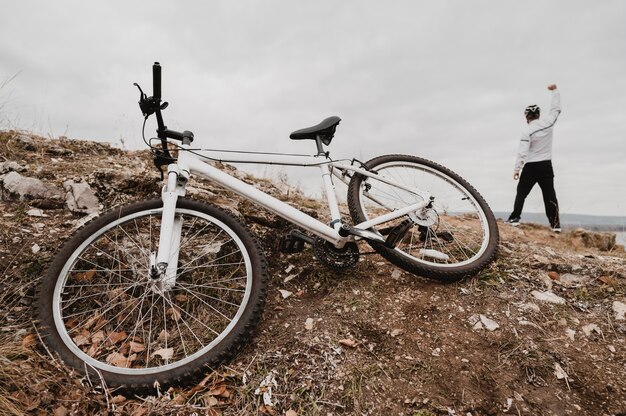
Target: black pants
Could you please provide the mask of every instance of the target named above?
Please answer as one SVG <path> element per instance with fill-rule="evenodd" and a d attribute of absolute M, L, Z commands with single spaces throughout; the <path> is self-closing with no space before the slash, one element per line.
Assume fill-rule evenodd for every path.
<path fill-rule="evenodd" d="M 529 193 L 536 183 L 538 183 L 542 191 L 545 209 L 546 214 L 552 228 L 560 227 L 560 222 L 557 197 L 554 188 L 554 175 L 551 160 L 546 161 L 532 162 L 525 164 L 520 176 L 514 205 L 514 209 L 509 218 L 520 218 L 525 200 Z"/>

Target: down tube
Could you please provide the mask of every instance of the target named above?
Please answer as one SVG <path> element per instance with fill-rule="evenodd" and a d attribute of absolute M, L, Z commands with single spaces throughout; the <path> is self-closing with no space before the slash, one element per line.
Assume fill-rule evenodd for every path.
<path fill-rule="evenodd" d="M 289 205 L 223 172 L 218 169 L 203 162 L 195 158 L 183 153 L 179 158 L 179 163 L 190 170 L 192 174 L 196 174 L 218 183 L 238 194 L 252 201 L 274 213 L 323 238 L 335 244 L 342 239 L 334 229 L 327 225 Z"/>

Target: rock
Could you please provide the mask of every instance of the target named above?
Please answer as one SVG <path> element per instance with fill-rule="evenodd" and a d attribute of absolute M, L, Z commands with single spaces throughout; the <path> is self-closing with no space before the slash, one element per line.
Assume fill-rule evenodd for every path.
<path fill-rule="evenodd" d="M 293 295 L 293 292 L 281 289 L 279 289 L 280 294 L 283 299 L 286 299 L 292 295 Z"/>
<path fill-rule="evenodd" d="M 534 290 L 531 293 L 536 299 L 550 303 L 557 304 L 564 304 L 566 303 L 565 299 L 549 291 L 541 292 Z"/>
<path fill-rule="evenodd" d="M 586 337 L 590 337 L 594 332 L 598 334 L 602 334 L 601 330 L 598 325 L 597 325 L 593 323 L 586 325 L 581 328 Z"/>
<path fill-rule="evenodd" d="M 614 301 L 612 305 L 613 310 L 615 315 L 615 319 L 618 320 L 625 320 L 626 310 L 626 304 L 623 303 L 619 301 Z"/>
<path fill-rule="evenodd" d="M 29 216 L 36 217 L 47 217 L 47 215 L 43 213 L 43 210 L 36 208 L 34 208 L 29 210 L 25 213 Z"/>
<path fill-rule="evenodd" d="M 579 287 L 583 285 L 588 282 L 590 278 L 569 273 L 567 273 L 560 276 L 558 280 L 558 284 L 567 287 Z"/>
<path fill-rule="evenodd" d="M 563 369 L 560 365 L 559 363 L 555 363 L 554 366 L 554 372 L 558 380 L 565 379 L 567 380 L 568 379 L 568 375 Z"/>
<path fill-rule="evenodd" d="M 71 150 L 56 146 L 55 147 L 51 147 L 46 150 L 46 153 L 53 156 L 71 156 L 74 154 Z"/>
<path fill-rule="evenodd" d="M 404 332 L 402 329 L 395 329 L 390 332 L 391 337 L 396 337 L 400 335 Z"/>
<path fill-rule="evenodd" d="M 492 320 L 486 316 L 481 314 L 480 316 L 480 320 L 481 322 L 488 331 L 493 331 L 499 328 L 499 324 Z"/>
<path fill-rule="evenodd" d="M 469 317 L 468 321 L 474 330 L 486 329 L 489 331 L 493 331 L 499 328 L 499 325 L 494 321 L 483 314 L 476 314 Z"/>
<path fill-rule="evenodd" d="M 22 134 L 17 134 L 19 135 L 13 137 L 13 139 L 17 142 L 19 146 L 28 151 L 36 151 L 37 149 L 36 143 L 32 137 Z"/>
<path fill-rule="evenodd" d="M 0 174 L 2 174 L 13 171 L 18 172 L 22 172 L 27 170 L 28 169 L 24 166 L 20 165 L 16 162 L 14 161 L 7 161 L 3 162 L 0 162 Z"/>
<path fill-rule="evenodd" d="M 616 234 L 609 232 L 596 232 L 581 230 L 576 232 L 577 235 L 579 235 L 585 247 L 597 249 L 601 251 L 611 251 L 615 247 L 616 243 Z"/>
<path fill-rule="evenodd" d="M 305 329 L 308 330 L 312 330 L 314 325 L 314 322 L 312 318 L 307 318 L 305 322 Z"/>
<path fill-rule="evenodd" d="M 66 202 L 68 207 L 72 212 L 92 214 L 100 211 L 100 206 L 99 202 L 95 194 L 87 182 L 80 182 L 76 183 L 72 179 L 64 182 L 63 186 L 66 191 Z"/>
<path fill-rule="evenodd" d="M 2 197 L 9 199 L 17 199 L 26 201 L 30 201 L 31 205 L 44 209 L 59 208 L 63 206 L 63 192 L 58 188 L 52 184 L 46 183 L 38 179 L 29 177 L 25 177 L 14 171 L 7 174 L 3 177 L 3 187 Z"/>
<path fill-rule="evenodd" d="M 519 306 L 519 310 L 520 309 L 524 311 L 536 312 L 540 312 L 540 310 L 539 306 L 534 303 L 530 302 L 526 303 L 525 303 Z"/>
<path fill-rule="evenodd" d="M 551 261 L 546 257 L 541 255 L 535 254 L 534 256 L 533 254 L 533 259 L 537 262 L 543 264 L 547 264 Z"/>
<path fill-rule="evenodd" d="M 546 252 L 547 253 L 551 256 L 556 256 L 556 253 L 552 248 L 548 247 L 544 247 L 544 249 Z"/>

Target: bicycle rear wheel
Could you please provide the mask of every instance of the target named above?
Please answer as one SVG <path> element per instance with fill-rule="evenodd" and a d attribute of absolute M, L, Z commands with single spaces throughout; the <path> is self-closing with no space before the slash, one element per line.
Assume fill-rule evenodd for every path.
<path fill-rule="evenodd" d="M 449 282 L 476 274 L 495 258 L 499 239 L 495 217 L 485 201 L 473 187 L 457 174 L 442 166 L 422 158 L 404 155 L 386 155 L 372 159 L 365 164 L 368 170 L 377 173 L 371 177 L 355 174 L 348 185 L 348 203 L 352 219 L 357 224 L 378 216 L 423 201 L 422 197 L 406 188 L 411 188 L 428 191 L 433 198 L 431 206 L 421 212 L 414 212 L 387 223 L 377 226 L 372 229 L 386 237 L 389 244 L 369 242 L 376 251 L 392 263 L 414 274 Z M 383 182 L 379 178 L 387 178 L 402 186 L 396 186 Z"/>
<path fill-rule="evenodd" d="M 216 207 L 180 198 L 177 204 L 176 216 L 183 221 L 175 286 L 170 289 L 150 273 L 151 257 L 155 257 L 159 236 L 162 204 L 160 200 L 142 202 L 116 209 L 90 223 L 66 243 L 54 260 L 42 285 L 40 296 L 41 329 L 46 343 L 59 354 L 65 363 L 86 374 L 100 373 L 109 385 L 122 385 L 130 387 L 150 387 L 157 381 L 162 384 L 189 382 L 205 367 L 217 364 L 231 357 L 243 345 L 260 318 L 264 306 L 268 280 L 267 266 L 255 239 L 235 218 Z"/>

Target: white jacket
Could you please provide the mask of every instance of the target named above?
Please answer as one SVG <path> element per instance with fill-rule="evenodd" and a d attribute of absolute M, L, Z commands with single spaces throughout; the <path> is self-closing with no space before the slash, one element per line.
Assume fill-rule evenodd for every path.
<path fill-rule="evenodd" d="M 554 89 L 552 92 L 551 106 L 548 115 L 530 122 L 522 135 L 519 146 L 514 170 L 517 174 L 522 169 L 525 163 L 543 161 L 552 159 L 553 128 L 561 111 L 560 94 L 558 89 Z"/>

